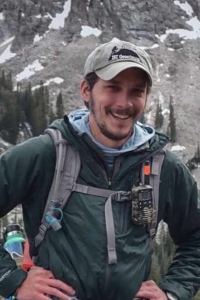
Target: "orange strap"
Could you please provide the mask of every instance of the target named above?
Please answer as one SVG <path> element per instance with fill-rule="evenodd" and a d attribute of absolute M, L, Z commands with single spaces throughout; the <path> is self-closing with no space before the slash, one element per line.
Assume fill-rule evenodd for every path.
<path fill-rule="evenodd" d="M 144 170 L 144 175 L 150 175 L 150 170 L 151 172 L 150 168 L 150 164 L 145 164 L 144 167 L 143 172 Z"/>
<path fill-rule="evenodd" d="M 31 259 L 29 252 L 29 244 L 27 239 L 25 242 L 24 249 L 24 253 L 22 265 L 22 269 L 26 271 L 28 271 L 32 266 L 33 268 L 34 264 L 32 260 Z"/>

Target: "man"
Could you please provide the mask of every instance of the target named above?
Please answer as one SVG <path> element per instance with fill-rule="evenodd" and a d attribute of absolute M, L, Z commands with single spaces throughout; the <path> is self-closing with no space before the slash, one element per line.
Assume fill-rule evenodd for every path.
<path fill-rule="evenodd" d="M 7 252 L 1 247 L 0 292 L 5 298 L 16 292 L 17 300 L 47 300 L 54 297 L 65 300 L 74 295 L 81 300 L 131 300 L 135 297 L 153 300 L 165 300 L 169 299 L 188 300 L 194 296 L 200 285 L 200 213 L 197 207 L 198 193 L 196 182 L 187 169 L 173 153 L 166 151 L 161 173 L 158 221 L 162 219 L 168 224 L 170 233 L 177 247 L 173 262 L 159 287 L 152 281 L 148 280 L 151 262 L 151 252 L 149 244 L 149 234 L 146 226 L 134 223 L 131 217 L 130 202 L 112 202 L 116 246 L 114 259 L 108 251 L 105 218 L 105 197 L 101 197 L 73 192 L 62 213 L 62 229 L 56 231 L 49 229 L 39 249 L 37 265 L 27 273 L 17 268 Z M 132 187 L 140 185 L 141 162 L 164 147 L 168 141 L 167 136 L 155 132 L 153 128 L 137 123 L 144 110 L 153 80 L 151 63 L 148 54 L 131 43 L 123 41 L 111 41 L 96 48 L 86 60 L 83 80 L 80 87 L 82 97 L 89 110 L 78 110 L 53 123 L 51 127 L 59 129 L 72 146 L 79 151 L 81 158 L 81 169 L 77 182 L 92 187 L 117 191 L 131 191 Z M 25 229 L 31 244 L 37 234 L 53 177 L 56 157 L 54 144 L 48 135 L 41 135 L 15 147 L 2 155 L 0 165 L 0 215 L 3 216 L 21 202 L 23 209 Z"/>

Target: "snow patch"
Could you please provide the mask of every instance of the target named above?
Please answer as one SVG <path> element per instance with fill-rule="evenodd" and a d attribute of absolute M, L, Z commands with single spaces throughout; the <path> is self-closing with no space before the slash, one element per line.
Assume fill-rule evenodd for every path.
<path fill-rule="evenodd" d="M 24 70 L 20 73 L 16 75 L 16 81 L 21 81 L 21 80 L 30 78 L 31 76 L 35 74 L 35 72 L 42 70 L 44 68 L 40 63 L 38 59 L 36 60 L 31 64 L 24 68 Z"/>
<path fill-rule="evenodd" d="M 94 35 L 98 37 L 102 32 L 102 31 L 97 28 L 93 28 L 89 26 L 81 26 L 82 28 L 81 33 L 80 33 L 82 37 L 86 37 L 93 34 Z"/>
<path fill-rule="evenodd" d="M 165 103 L 165 98 L 161 91 L 159 91 L 158 94 L 159 103 L 163 106 Z M 152 104 L 153 104 L 153 103 L 152 102 Z"/>
<path fill-rule="evenodd" d="M 4 46 L 10 43 L 14 40 L 15 37 L 12 37 L 8 39 L 1 44 L 0 47 Z"/>
<path fill-rule="evenodd" d="M 69 0 L 65 2 L 63 12 L 59 14 L 57 13 L 54 19 L 50 14 L 48 14 L 49 16 L 52 20 L 52 21 L 49 26 L 49 29 L 58 29 L 63 28 L 65 23 L 65 19 L 67 18 L 69 13 L 71 9 L 71 0 Z"/>
<path fill-rule="evenodd" d="M 200 37 L 200 22 L 197 17 L 198 16 L 196 16 L 192 18 L 188 21 L 187 22 L 192 28 L 193 26 L 193 30 L 194 32 L 193 31 L 194 38 L 196 38 Z"/>
<path fill-rule="evenodd" d="M 175 5 L 177 5 L 183 10 L 190 16 L 192 16 L 193 12 L 193 11 L 192 7 L 187 3 L 189 2 L 181 3 L 180 1 L 176 0 L 174 2 Z"/>
<path fill-rule="evenodd" d="M 149 49 L 154 49 L 159 47 L 159 44 L 156 43 L 151 46 L 140 46 L 138 47 L 144 50 Z M 120 41 L 118 38 L 114 37 L 111 41 L 113 42 L 117 42 Z"/>
<path fill-rule="evenodd" d="M 91 0 L 87 0 L 86 4 L 86 8 L 87 12 L 89 12 L 89 8 L 90 6 Z"/>
<path fill-rule="evenodd" d="M 0 21 L 3 21 L 4 20 L 4 16 L 2 12 L 0 14 Z"/>
<path fill-rule="evenodd" d="M 194 30 L 178 29 L 170 29 L 166 30 L 165 34 L 164 34 L 160 36 L 157 35 L 157 38 L 162 42 L 164 42 L 168 35 L 171 34 L 178 34 L 180 38 L 187 39 L 195 39 L 200 38 L 200 22 L 196 16 L 194 17 L 192 17 L 193 14 L 194 16 L 194 12 L 192 8 L 187 2 L 183 3 L 179 3 L 181 2 L 177 0 L 178 1 L 174 1 L 174 4 L 180 6 L 190 17 L 191 15 L 191 20 L 185 22 L 190 25 L 193 29 Z"/>
<path fill-rule="evenodd" d="M 157 82 L 160 82 L 159 71 L 160 71 L 160 67 L 157 63 L 156 67 L 155 76 L 156 74 Z"/>
<path fill-rule="evenodd" d="M 11 44 L 9 45 L 8 46 L 0 56 L 0 64 L 1 64 L 15 56 L 16 56 L 16 53 L 12 53 L 10 50 L 11 46 Z"/>
<path fill-rule="evenodd" d="M 140 46 L 138 47 L 144 50 L 149 49 L 154 49 L 159 47 L 159 44 L 155 43 L 157 44 L 154 44 L 151 46 L 150 47 L 146 46 Z"/>
<path fill-rule="evenodd" d="M 41 36 L 38 34 L 36 34 L 34 38 L 33 43 L 37 43 L 38 42 L 42 39 L 43 39 L 44 35 L 42 36 Z"/>
<path fill-rule="evenodd" d="M 119 41 L 119 39 L 115 37 L 110 41 L 115 42 Z"/>
<path fill-rule="evenodd" d="M 43 82 L 43 86 L 47 86 L 52 82 L 57 83 L 55 84 L 60 84 L 65 81 L 64 80 L 64 79 L 59 77 L 55 77 L 55 78 L 50 79 L 44 83 Z M 40 88 L 40 85 L 36 85 L 38 86 L 35 86 L 31 89 L 34 90 Z"/>
<path fill-rule="evenodd" d="M 40 13 L 39 15 L 35 16 L 36 18 L 41 19 L 42 17 Z"/>
<path fill-rule="evenodd" d="M 173 146 L 171 147 L 171 151 L 183 151 L 187 148 L 186 147 L 178 145 Z"/>
<path fill-rule="evenodd" d="M 169 115 L 170 111 L 169 109 L 164 109 L 162 112 L 162 114 L 163 116 L 168 115 Z"/>

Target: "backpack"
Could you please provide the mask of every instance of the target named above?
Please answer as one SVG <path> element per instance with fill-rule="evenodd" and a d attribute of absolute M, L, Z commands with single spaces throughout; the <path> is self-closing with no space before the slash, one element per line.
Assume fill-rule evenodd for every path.
<path fill-rule="evenodd" d="M 112 201 L 130 201 L 131 192 L 109 190 L 78 184 L 76 181 L 78 177 L 81 165 L 81 159 L 78 151 L 72 147 L 65 138 L 63 138 L 60 130 L 48 128 L 45 131 L 53 140 L 56 150 L 56 163 L 54 176 L 44 211 L 39 231 L 35 238 L 34 244 L 33 259 L 36 263 L 37 257 L 38 249 L 45 236 L 46 232 L 50 227 L 56 231 L 61 229 L 62 211 L 69 199 L 72 192 L 74 191 L 91 195 L 101 196 L 107 198 L 105 205 L 105 219 L 107 238 L 108 260 L 109 265 L 117 263 L 117 259 L 115 241 L 115 232 L 112 207 Z M 165 154 L 165 147 L 155 154 L 148 160 L 142 163 L 140 174 L 141 182 L 141 186 L 134 190 L 135 193 L 141 197 L 140 188 L 146 186 L 147 190 L 143 190 L 144 200 L 150 190 L 152 191 L 152 196 L 153 212 L 151 221 L 148 225 L 149 237 L 151 242 L 155 236 L 157 227 L 158 204 L 159 200 L 159 186 L 161 169 Z M 149 218 L 148 209 L 145 212 L 145 219 Z M 140 209 L 142 209 L 143 202 L 140 200 Z M 133 214 L 133 217 L 138 217 Z"/>

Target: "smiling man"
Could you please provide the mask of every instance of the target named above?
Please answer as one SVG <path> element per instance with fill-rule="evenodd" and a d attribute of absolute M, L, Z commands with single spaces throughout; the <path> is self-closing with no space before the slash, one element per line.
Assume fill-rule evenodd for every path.
<path fill-rule="evenodd" d="M 110 147 L 117 148 L 123 145 L 131 135 L 133 131 L 133 125 L 138 119 L 142 113 L 146 104 L 148 90 L 152 83 L 152 71 L 150 62 L 146 53 L 129 43 L 119 44 L 116 47 L 116 43 L 109 43 L 101 46 L 93 51 L 88 58 L 85 65 L 85 78 L 81 84 L 81 92 L 84 100 L 91 112 L 89 119 L 91 132 L 94 137 L 105 146 Z M 93 82 L 97 82 L 92 90 L 90 86 L 91 77 L 89 81 L 89 85 L 87 76 L 93 76 Z"/>
<path fill-rule="evenodd" d="M 99 79 L 96 83 L 94 88 L 91 92 L 86 79 L 82 80 L 81 88 L 82 96 L 87 103 L 91 112 L 89 118 L 89 122 L 92 134 L 94 138 L 107 147 L 116 148 L 122 146 L 133 133 L 133 124 L 138 120 L 144 109 L 147 98 L 147 87 L 148 81 L 145 72 L 137 68 L 129 68 L 123 71 L 122 71 L 112 79 L 108 80 Z"/>
<path fill-rule="evenodd" d="M 78 299 L 85 300 L 132 300 L 137 298 L 153 300 L 191 300 L 200 285 L 200 212 L 198 208 L 198 191 L 197 184 L 187 168 L 169 149 L 163 155 L 163 149 L 169 140 L 166 135 L 156 132 L 152 127 L 137 122 L 144 110 L 153 81 L 152 67 L 149 56 L 146 52 L 131 43 L 118 40 L 99 45 L 87 58 L 84 70 L 84 77 L 80 85 L 81 94 L 87 108 L 73 111 L 61 120 L 57 120 L 49 127 L 59 130 L 62 134 L 62 143 L 66 139 L 71 147 L 81 155 L 81 168 L 75 185 L 82 189 L 74 189 L 61 213 L 61 228 L 55 232 L 51 227 L 47 232 L 39 248 L 35 249 L 34 240 L 37 235 L 50 188 L 53 180 L 56 161 L 56 151 L 50 136 L 44 134 L 15 147 L 4 154 L 0 161 L 0 216 L 4 215 L 18 204 L 22 204 L 26 234 L 29 239 L 31 254 L 38 253 L 36 265 L 28 273 L 18 268 L 5 249 L 0 248 L 0 292 L 5 298 L 15 293 L 18 300 Z M 152 234 L 160 220 L 164 220 L 168 225 L 170 233 L 176 245 L 176 253 L 167 273 L 162 279 L 159 286 L 149 279 L 151 264 L 151 251 L 150 242 Z M 144 174 L 142 166 L 146 162 L 155 176 L 159 174 L 158 161 L 151 158 L 161 152 L 164 158 L 157 187 L 159 191 L 158 206 L 155 212 L 154 201 L 155 186 L 144 183 L 142 179 L 148 180 L 148 174 Z M 70 186 L 71 178 L 66 177 L 65 187 Z"/>

